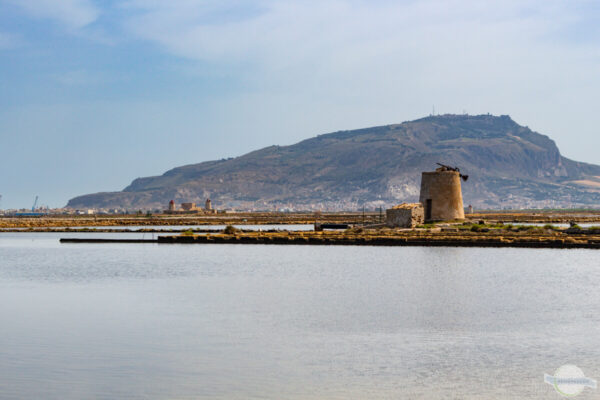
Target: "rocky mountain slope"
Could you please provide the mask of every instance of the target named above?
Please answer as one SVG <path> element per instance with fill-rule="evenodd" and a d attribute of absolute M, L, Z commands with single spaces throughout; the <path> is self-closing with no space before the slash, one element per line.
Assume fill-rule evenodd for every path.
<path fill-rule="evenodd" d="M 471 177 L 463 186 L 464 203 L 477 207 L 498 208 L 600 206 L 600 166 L 573 161 L 563 157 L 551 139 L 516 123 L 508 116 L 470 115 L 440 115 L 399 124 L 325 134 L 288 146 L 271 146 L 235 158 L 204 162 L 175 168 L 162 175 L 136 179 L 121 192 L 96 193 L 77 197 L 69 201 L 68 208 L 126 208 L 130 209 L 165 208 L 169 200 L 174 199 L 177 203 L 187 201 L 201 203 L 209 197 L 218 208 L 258 209 L 267 210 L 286 208 L 302 209 L 347 210 L 384 206 L 418 200 L 421 171 L 434 170 L 437 162 L 458 166 Z"/>

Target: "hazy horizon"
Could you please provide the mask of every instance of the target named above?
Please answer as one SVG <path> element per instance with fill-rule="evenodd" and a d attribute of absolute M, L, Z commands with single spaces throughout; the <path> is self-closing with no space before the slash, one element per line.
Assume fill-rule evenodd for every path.
<path fill-rule="evenodd" d="M 386 1 L 236 1 L 225 4 L 211 0 L 142 1 L 44 0 L 0 0 L 0 135 L 3 147 L 0 208 L 28 208 L 38 194 L 42 205 L 63 207 L 69 198 L 91 192 L 121 190 L 137 177 L 158 175 L 176 166 L 240 155 L 273 144 L 288 145 L 322 133 L 398 123 L 428 116 L 434 106 L 436 114 L 508 114 L 518 123 L 553 138 L 564 157 L 600 165 L 598 126 L 600 118 L 594 111 L 600 80 L 598 69 L 600 5 L 589 1 L 562 2 L 534 1 Z"/>

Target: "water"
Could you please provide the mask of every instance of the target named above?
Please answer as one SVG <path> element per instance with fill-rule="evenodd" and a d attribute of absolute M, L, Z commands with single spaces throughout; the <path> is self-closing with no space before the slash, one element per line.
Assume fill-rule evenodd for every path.
<path fill-rule="evenodd" d="M 101 229 L 124 230 L 139 230 L 143 229 L 148 230 L 176 230 L 183 231 L 191 229 L 208 230 L 223 230 L 228 225 L 117 225 L 115 226 L 82 226 L 65 228 L 67 227 L 52 227 L 52 229 L 60 230 L 64 230 L 68 229 L 72 231 L 80 229 Z M 288 230 L 303 231 L 314 230 L 314 224 L 275 224 L 253 225 L 236 225 L 233 227 L 243 230 L 260 230 L 264 231 L 271 230 Z M 21 230 L 25 231 L 30 228 L 0 228 L 0 233 L 4 230 L 10 229 L 15 230 Z"/>
<path fill-rule="evenodd" d="M 505 223 L 505 225 L 512 224 L 510 225 L 517 226 L 521 225 L 526 226 L 540 226 L 542 227 L 546 225 L 550 225 L 561 228 L 566 228 L 570 227 L 570 223 L 540 223 L 522 222 L 524 223 L 518 222 L 514 222 L 516 223 Z M 600 222 L 595 222 L 597 223 L 577 223 L 580 227 L 585 228 L 596 227 L 600 227 Z"/>
<path fill-rule="evenodd" d="M 211 230 L 220 230 L 225 229 L 227 225 L 152 225 L 146 226 L 142 225 L 128 226 L 121 225 L 119 226 L 109 226 L 105 227 L 99 226 L 94 226 L 84 227 L 87 229 L 100 229 L 131 230 L 137 229 L 174 230 L 186 230 L 190 229 Z M 270 230 L 299 230 L 303 231 L 310 230 L 314 230 L 314 224 L 275 224 L 253 225 L 242 225 L 234 224 L 233 227 L 243 230 L 261 230 L 265 231 Z M 78 228 L 70 228 L 74 230 Z"/>
<path fill-rule="evenodd" d="M 0 235 L 0 399 L 405 399 L 522 399 L 559 398 L 551 386 L 543 383 L 543 375 L 568 362 L 578 365 L 590 377 L 600 379 L 600 252 L 591 250 L 501 249 L 400 247 L 110 244 L 58 244 L 58 238 L 68 234 L 4 233 Z M 76 236 L 127 237 L 137 234 L 80 234 Z M 587 388 L 579 399 L 599 398 L 598 392 Z"/>

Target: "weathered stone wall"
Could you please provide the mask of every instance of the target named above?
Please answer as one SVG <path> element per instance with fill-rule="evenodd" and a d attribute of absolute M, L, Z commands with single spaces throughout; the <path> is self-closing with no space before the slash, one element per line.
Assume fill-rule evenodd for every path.
<path fill-rule="evenodd" d="M 186 211 L 190 211 L 196 209 L 196 204 L 194 203 L 182 203 L 181 206 L 182 209 Z"/>
<path fill-rule="evenodd" d="M 423 204 L 426 221 L 439 221 L 464 219 L 464 210 L 462 197 L 460 176 L 458 172 L 454 171 L 437 171 L 433 172 L 422 172 L 420 199 L 418 200 Z M 432 207 L 428 210 L 429 199 Z"/>
<path fill-rule="evenodd" d="M 419 203 L 414 203 L 410 204 L 403 204 L 386 210 L 386 225 L 390 227 L 409 228 L 413 228 L 416 226 L 424 223 L 424 211 L 423 206 Z"/>

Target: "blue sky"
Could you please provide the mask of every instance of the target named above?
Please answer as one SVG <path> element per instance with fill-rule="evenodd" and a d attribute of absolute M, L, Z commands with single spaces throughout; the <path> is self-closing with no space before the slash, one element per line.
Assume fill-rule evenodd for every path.
<path fill-rule="evenodd" d="M 361 0 L 277 1 L 155 0 L 104 1 L 92 0 L 0 0 L 0 78 L 1 208 L 30 207 L 36 194 L 43 205 L 64 206 L 69 198 L 89 192 L 120 190 L 136 177 L 160 174 L 175 166 L 238 155 L 271 144 L 285 145 L 325 132 L 401 122 L 430 114 L 433 104 L 439 113 L 510 114 L 517 122 L 554 138 L 565 157 L 600 164 L 600 146 L 598 101 L 600 90 L 600 4 L 596 1 L 519 0 L 487 1 L 425 0 L 421 1 Z"/>

